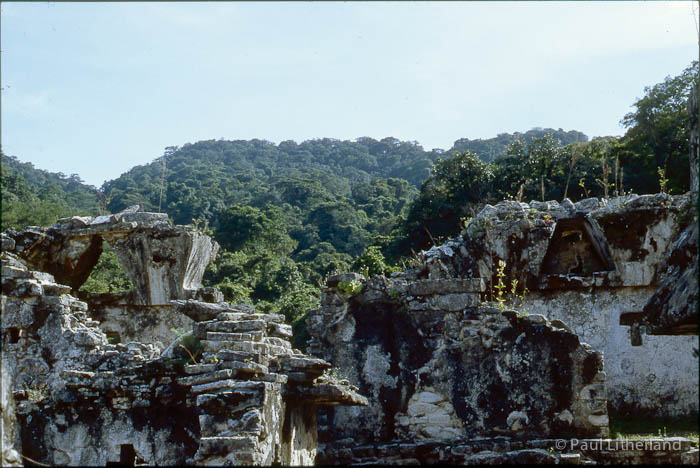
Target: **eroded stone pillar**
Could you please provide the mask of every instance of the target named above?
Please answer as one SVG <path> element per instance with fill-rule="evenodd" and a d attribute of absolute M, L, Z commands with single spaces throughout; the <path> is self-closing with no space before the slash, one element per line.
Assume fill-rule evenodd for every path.
<path fill-rule="evenodd" d="M 138 228 L 122 236 L 105 236 L 106 240 L 112 245 L 119 260 L 134 286 L 134 303 L 138 305 L 167 305 L 170 300 L 191 298 L 201 286 L 201 280 L 210 261 L 214 259 L 219 247 L 210 237 L 199 232 L 192 226 L 159 226 Z"/>

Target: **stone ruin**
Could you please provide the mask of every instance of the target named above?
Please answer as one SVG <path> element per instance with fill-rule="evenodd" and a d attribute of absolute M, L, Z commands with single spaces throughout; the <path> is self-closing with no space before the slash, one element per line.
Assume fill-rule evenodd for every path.
<path fill-rule="evenodd" d="M 190 226 L 171 226 L 166 215 L 129 210 L 109 217 L 61 219 L 55 226 L 2 233 L 2 464 L 97 465 L 120 464 L 270 465 L 374 463 L 400 464 L 697 462 L 698 452 L 689 439 L 674 439 L 662 452 L 649 445 L 632 449 L 609 439 L 608 409 L 670 416 L 698 412 L 698 366 L 692 352 L 697 336 L 658 336 L 697 334 L 697 219 L 690 197 L 659 194 L 602 200 L 520 203 L 509 200 L 483 209 L 457 238 L 418 255 L 414 269 L 368 279 L 353 273 L 330 277 L 319 309 L 308 314 L 308 355 L 290 347 L 291 328 L 279 315 L 257 314 L 250 306 L 226 304 L 218 290 L 200 286 L 205 268 L 217 253 L 217 244 Z M 110 243 L 135 288 L 128 293 L 92 296 L 85 303 L 74 297 L 102 253 L 103 241 Z M 608 450 L 598 450 L 588 441 L 608 441 Z M 192 332 L 180 337 L 173 329 Z"/>
<path fill-rule="evenodd" d="M 415 269 L 368 279 L 353 273 L 330 280 L 320 308 L 308 316 L 309 352 L 334 364 L 369 398 L 369 406 L 321 410 L 320 463 L 371 463 L 448 464 L 549 462 L 654 463 L 697 462 L 697 449 L 691 450 L 687 439 L 676 453 L 634 451 L 608 440 L 608 451 L 576 451 L 571 444 L 560 450 L 552 437 L 604 437 L 608 435 L 608 411 L 669 417 L 698 413 L 698 362 L 692 351 L 697 345 L 697 216 L 692 195 L 676 196 L 660 194 L 597 200 L 522 203 L 508 200 L 485 208 L 469 222 L 459 237 L 418 255 Z M 664 330 L 647 325 L 651 313 L 663 318 Z"/>
<path fill-rule="evenodd" d="M 190 226 L 171 226 L 165 215 L 132 210 L 107 217 L 62 219 L 54 226 L 2 234 L 2 465 L 17 466 L 24 464 L 67 465 L 176 465 L 180 464 L 229 465 L 312 464 L 317 450 L 317 406 L 368 404 L 350 383 L 330 376 L 328 362 L 303 354 L 290 346 L 291 328 L 280 315 L 257 314 L 250 306 L 232 306 L 222 301 L 221 292 L 200 286 L 202 275 L 219 246 Z M 94 309 L 72 295 L 88 277 L 100 255 L 103 241 L 110 242 L 135 288 L 130 294 L 99 298 Z M 201 358 L 181 359 L 182 352 L 195 353 L 195 345 L 201 347 Z M 176 337 L 174 326 L 192 330 L 191 336 Z"/>

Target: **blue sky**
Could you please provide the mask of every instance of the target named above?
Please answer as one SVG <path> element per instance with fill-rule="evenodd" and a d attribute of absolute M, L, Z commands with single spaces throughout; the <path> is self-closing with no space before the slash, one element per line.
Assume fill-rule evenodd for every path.
<path fill-rule="evenodd" d="M 207 139 L 264 139 L 275 142 L 328 137 L 342 139 L 394 137 L 418 142 L 426 148 L 449 148 L 457 138 L 488 138 L 504 132 L 524 131 L 537 126 L 580 130 L 590 136 L 624 134 L 619 122 L 645 88 L 681 71 L 698 57 L 698 37 L 693 12 L 697 2 L 441 2 L 65 3 L 1 3 L 2 75 L 2 143 L 4 152 L 48 171 L 79 174 L 86 182 L 98 186 L 137 165 L 146 164 L 163 154 L 164 147 Z"/>

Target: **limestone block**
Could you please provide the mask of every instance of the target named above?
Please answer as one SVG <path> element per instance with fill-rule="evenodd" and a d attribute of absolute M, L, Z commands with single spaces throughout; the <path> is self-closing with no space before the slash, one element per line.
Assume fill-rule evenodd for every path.
<path fill-rule="evenodd" d="M 362 274 L 354 273 L 348 273 L 333 275 L 329 276 L 327 283 L 327 287 L 331 288 L 335 288 L 342 281 L 346 281 L 350 282 L 355 281 L 363 282 L 367 280 Z"/>
<path fill-rule="evenodd" d="M 479 278 L 474 279 L 459 279 L 437 280 L 421 280 L 410 283 L 406 288 L 406 292 L 410 295 L 420 296 L 425 295 L 453 293 L 472 293 L 484 291 L 485 287 L 483 280 Z"/>
<path fill-rule="evenodd" d="M 587 212 L 595 210 L 599 208 L 601 204 L 598 198 L 588 198 L 578 202 L 574 204 L 576 211 L 583 212 Z"/>
<path fill-rule="evenodd" d="M 195 294 L 202 287 L 201 279 L 208 264 L 215 257 L 219 246 L 207 236 L 195 230 L 179 226 L 173 227 L 158 225 L 149 229 L 142 229 L 130 232 L 126 237 L 108 237 L 107 239 L 112 245 L 119 260 L 134 286 L 134 303 L 146 305 L 168 304 L 170 300 L 187 299 Z"/>
<path fill-rule="evenodd" d="M 218 304 L 203 303 L 198 301 L 190 300 L 173 300 L 169 302 L 177 311 L 186 315 L 196 322 L 210 321 L 216 319 L 221 312 L 232 310 L 230 306 L 224 303 Z"/>
<path fill-rule="evenodd" d="M 15 248 L 15 242 L 16 241 L 3 232 L 0 236 L 0 250 L 5 251 L 10 250 L 14 250 Z"/>

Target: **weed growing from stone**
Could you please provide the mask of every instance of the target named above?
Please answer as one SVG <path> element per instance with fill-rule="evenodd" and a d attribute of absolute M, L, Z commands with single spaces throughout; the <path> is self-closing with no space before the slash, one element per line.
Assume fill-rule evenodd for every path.
<path fill-rule="evenodd" d="M 497 284 L 493 286 L 497 290 L 495 296 L 495 301 L 496 299 L 498 309 L 501 311 L 505 310 L 505 303 L 504 290 L 507 288 L 504 282 L 505 274 L 505 270 L 506 264 L 503 260 L 499 260 L 496 275 L 498 279 Z"/>
<path fill-rule="evenodd" d="M 25 385 L 25 391 L 27 398 L 27 400 L 33 403 L 36 403 L 43 400 L 47 397 L 48 390 L 46 384 L 38 384 L 33 386 L 29 386 Z"/>
<path fill-rule="evenodd" d="M 666 176 L 666 171 L 664 166 L 664 168 L 660 167 L 657 168 L 658 172 L 659 180 L 660 192 L 663 193 L 668 193 L 667 191 L 667 187 L 669 180 Z"/>
<path fill-rule="evenodd" d="M 343 280 L 338 283 L 337 288 L 341 292 L 352 295 L 360 293 L 362 289 L 362 283 L 358 280 L 353 280 L 349 281 L 347 280 Z"/>
<path fill-rule="evenodd" d="M 497 307 L 501 311 L 505 310 L 507 305 L 515 306 L 520 304 L 521 306 L 525 298 L 529 291 L 525 286 L 519 294 L 518 291 L 518 287 L 519 283 L 518 279 L 513 279 L 510 284 L 510 290 L 508 290 L 505 280 L 506 276 L 505 271 L 507 264 L 503 260 L 499 260 L 496 274 L 497 282 L 493 287 L 492 295 L 497 303 Z M 509 302 L 506 295 L 510 296 L 510 300 Z"/>
<path fill-rule="evenodd" d="M 581 187 L 584 192 L 585 198 L 589 198 L 589 194 L 587 189 L 585 185 L 584 178 L 581 178 L 578 183 L 579 187 Z"/>
<path fill-rule="evenodd" d="M 203 350 L 203 347 L 199 339 L 190 333 L 185 333 L 181 328 L 170 328 L 182 340 L 178 347 L 184 350 L 191 360 L 192 365 L 198 362 Z"/>

